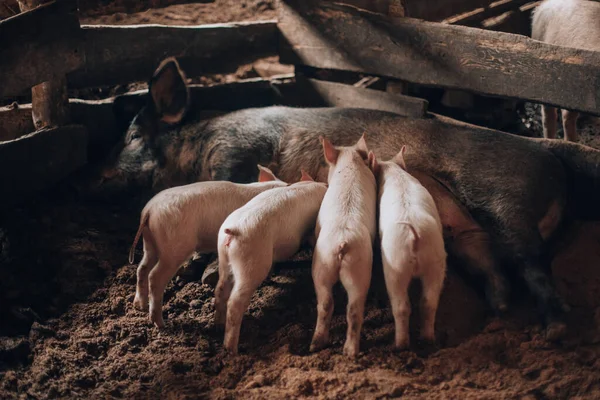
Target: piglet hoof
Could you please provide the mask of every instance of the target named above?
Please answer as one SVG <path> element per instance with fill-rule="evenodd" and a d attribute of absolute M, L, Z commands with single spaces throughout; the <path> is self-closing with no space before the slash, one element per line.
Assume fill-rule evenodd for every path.
<path fill-rule="evenodd" d="M 140 297 L 136 294 L 133 303 L 134 308 L 140 311 L 148 311 L 148 301 L 145 301 Z"/>
<path fill-rule="evenodd" d="M 217 285 L 219 277 L 218 272 L 218 262 L 216 261 L 207 266 L 203 274 L 201 279 L 202 283 L 210 286 L 214 288 Z"/>
<path fill-rule="evenodd" d="M 359 347 L 353 344 L 346 343 L 344 346 L 343 350 L 343 354 L 349 358 L 354 359 L 358 356 L 359 352 Z"/>
<path fill-rule="evenodd" d="M 402 340 L 400 341 L 396 341 L 394 345 L 394 349 L 397 351 L 404 351 L 409 349 L 409 341 L 407 340 Z"/>
<path fill-rule="evenodd" d="M 224 349 L 226 356 L 233 357 L 238 355 L 238 348 L 235 346 L 231 346 L 224 344 Z"/>
<path fill-rule="evenodd" d="M 162 315 L 157 315 L 154 313 L 155 314 L 151 314 L 150 319 L 153 324 L 158 328 L 161 329 L 165 327 L 165 324 Z"/>
<path fill-rule="evenodd" d="M 566 336 L 567 330 L 567 325 L 563 322 L 551 322 L 546 329 L 546 340 L 551 342 L 555 342 L 562 339 Z"/>
<path fill-rule="evenodd" d="M 317 352 L 325 348 L 328 344 L 328 339 L 325 337 L 314 337 L 311 343 L 309 350 L 312 353 Z"/>

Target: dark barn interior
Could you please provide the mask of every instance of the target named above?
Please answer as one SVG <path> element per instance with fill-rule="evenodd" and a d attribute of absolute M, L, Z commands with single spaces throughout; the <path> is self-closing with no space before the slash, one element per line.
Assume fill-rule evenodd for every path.
<path fill-rule="evenodd" d="M 532 38 L 532 14 L 543 1 L 490 0 L 196 0 L 0 0 L 0 307 L 0 398 L 398 398 L 600 398 L 600 228 L 596 191 L 600 190 L 600 115 L 600 43 L 588 46 L 546 43 Z M 552 149 L 552 163 L 565 172 L 565 206 L 556 217 L 545 210 L 525 210 L 535 186 L 518 193 L 524 200 L 501 208 L 540 216 L 539 230 L 550 217 L 553 231 L 540 239 L 544 271 L 568 309 L 560 339 L 550 333 L 552 324 L 512 258 L 499 263 L 510 285 L 508 310 L 498 314 L 487 304 L 483 278 L 468 273 L 447 242 L 448 267 L 436 319 L 436 348 L 424 350 L 415 342 L 406 350 L 394 349 L 394 321 L 376 248 L 362 331 L 360 355 L 352 360 L 341 352 L 346 336 L 346 293 L 341 285 L 334 286 L 334 309 L 330 345 L 319 352 L 308 351 L 318 310 L 311 272 L 312 246 L 305 244 L 291 260 L 275 263 L 267 279 L 254 294 L 241 326 L 239 356 L 223 350 L 223 333 L 214 324 L 217 254 L 196 254 L 183 265 L 165 289 L 163 314 L 167 326 L 159 329 L 133 304 L 136 291 L 136 267 L 127 261 L 145 203 L 160 190 L 202 180 L 220 181 L 219 172 L 206 166 L 202 176 L 180 176 L 170 183 L 142 184 L 147 163 L 116 188 L 105 184 L 115 163 L 133 162 L 116 156 L 137 126 L 152 107 L 168 110 L 179 105 L 171 98 L 161 104 L 155 99 L 163 92 L 186 91 L 171 81 L 162 86 L 159 64 L 172 56 L 185 74 L 189 104 L 184 118 L 172 126 L 179 132 L 240 110 L 280 105 L 296 108 L 358 108 L 383 111 L 405 118 L 407 126 L 433 126 L 435 138 L 451 144 L 456 131 L 478 136 L 479 148 L 458 147 L 465 176 L 443 176 L 452 182 L 495 169 L 494 177 L 518 171 L 532 183 L 545 174 L 544 165 L 521 158 L 510 150 L 511 143 L 523 143 L 523 149 Z M 544 140 L 543 105 L 580 112 L 575 124 L 578 144 L 567 143 L 561 122 L 569 113 L 558 113 L 558 138 Z M 503 199 L 520 177 L 482 178 L 483 186 L 469 189 L 489 198 Z M 459 191 L 453 192 L 477 223 L 498 231 L 510 229 L 481 211 L 487 209 Z M 420 285 L 411 285 L 410 335 L 418 335 Z M 241 132 L 238 143 L 231 127 L 223 140 L 244 154 L 248 140 Z M 255 169 L 228 180 L 244 183 L 257 180 Z M 284 175 L 283 160 L 274 156 L 269 168 Z M 285 115 L 273 115 L 273 126 L 284 130 Z M 289 131 L 304 134 L 304 128 L 291 119 Z M 564 0 L 577 7 L 592 0 Z M 142 258 L 142 245 L 134 252 L 136 265 Z M 164 129 L 165 115 L 152 129 Z M 483 137 L 499 138 L 497 148 Z M 600 32 L 600 10 L 593 31 Z M 513 248 L 531 248 L 532 244 L 522 242 Z M 492 247 L 501 240 L 491 233 Z"/>

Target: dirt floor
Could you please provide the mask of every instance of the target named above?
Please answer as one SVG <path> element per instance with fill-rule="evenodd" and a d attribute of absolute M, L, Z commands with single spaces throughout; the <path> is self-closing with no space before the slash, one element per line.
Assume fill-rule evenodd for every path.
<path fill-rule="evenodd" d="M 141 202 L 132 197 L 127 204 L 111 204 L 81 200 L 67 183 L 20 206 L 0 213 L 0 398 L 219 398 L 393 398 L 512 398 L 535 399 L 563 398 L 600 399 L 600 269 L 600 223 L 574 224 L 556 248 L 558 254 L 551 269 L 556 285 L 571 307 L 568 338 L 558 345 L 544 342 L 536 310 L 520 283 L 515 281 L 512 310 L 501 319 L 489 317 L 479 294 L 450 267 L 437 320 L 437 334 L 441 349 L 427 355 L 416 350 L 393 352 L 393 320 L 380 279 L 374 280 L 365 318 L 361 356 L 355 361 L 347 360 L 341 353 L 345 332 L 345 293 L 337 287 L 331 347 L 314 355 L 307 352 L 316 317 L 315 298 L 308 261 L 300 261 L 276 266 L 270 279 L 257 292 L 242 325 L 240 356 L 225 358 L 221 351 L 222 335 L 213 329 L 213 288 L 201 284 L 202 263 L 194 263 L 183 269 L 167 288 L 165 303 L 166 330 L 160 331 L 149 323 L 147 315 L 132 308 L 135 285 L 135 266 L 127 265 L 127 254 L 136 230 Z M 539 112 L 535 106 L 523 105 L 515 119 L 515 131 L 532 136 L 540 135 Z M 579 123 L 583 141 L 598 148 L 599 120 L 583 117 Z M 148 12 L 119 17 L 123 23 L 162 22 L 159 16 L 183 5 L 150 12 L 156 19 L 141 20 Z M 232 18 L 261 18 L 272 11 L 231 11 Z M 219 1 L 194 7 L 215 7 L 235 2 Z M 85 21 L 116 22 L 115 15 Z M 410 328 L 419 329 L 416 311 Z M 194 22 L 215 22 L 212 15 Z M 418 286 L 411 297 L 417 305 Z M 259 1 L 242 2 L 253 8 Z"/>

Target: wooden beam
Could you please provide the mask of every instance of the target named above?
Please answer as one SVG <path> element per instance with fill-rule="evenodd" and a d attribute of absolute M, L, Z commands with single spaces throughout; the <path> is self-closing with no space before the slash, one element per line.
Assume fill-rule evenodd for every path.
<path fill-rule="evenodd" d="M 363 108 L 387 111 L 410 117 L 419 118 L 423 117 L 426 113 L 428 104 L 426 100 L 399 94 L 393 94 L 382 91 L 352 86 L 340 83 L 331 82 L 301 77 L 296 78 L 297 83 L 296 88 L 298 102 L 293 105 L 305 107 L 340 107 Z"/>
<path fill-rule="evenodd" d="M 150 25 L 118 26 L 84 25 L 82 29 L 85 41 L 85 65 L 68 75 L 69 87 L 85 87 L 129 83 L 135 81 L 146 81 L 161 61 L 168 56 L 175 56 L 189 77 L 211 72 L 225 72 L 236 69 L 241 64 L 276 54 L 278 33 L 275 20 L 245 23 L 233 23 L 193 26 L 172 26 Z"/>
<path fill-rule="evenodd" d="M 75 125 L 56 128 L 41 130 L 11 141 L 0 142 L 0 185 L 2 192 L 0 203 L 9 204 L 22 200 L 39 191 L 46 188 L 64 178 L 87 162 L 87 133 L 84 127 Z"/>
<path fill-rule="evenodd" d="M 533 0 L 500 0 L 489 4 L 485 7 L 478 8 L 468 13 L 455 16 L 446 19 L 440 22 L 451 24 L 476 27 L 480 25 L 483 20 L 494 17 L 506 12 L 515 10 L 527 3 Z"/>
<path fill-rule="evenodd" d="M 69 108 L 66 76 L 64 74 L 32 87 L 31 91 L 32 95 L 32 114 L 34 125 L 36 129 L 66 125 L 69 121 Z M 22 12 L 30 11 L 51 1 L 48 0 L 18 0 L 19 7 Z"/>
<path fill-rule="evenodd" d="M 122 134 L 127 125 L 146 102 L 147 90 L 142 90 L 115 97 L 101 100 L 92 100 L 70 99 L 71 116 L 74 123 L 81 124 L 87 128 L 89 137 L 88 155 L 91 161 L 103 156 Z M 249 79 L 232 83 L 210 86 L 190 85 L 192 108 L 196 110 L 231 111 L 245 108 L 270 106 L 276 104 L 288 104 L 293 93 L 292 86 L 294 85 L 293 74 L 278 76 L 274 76 L 269 79 Z M 34 130 L 31 114 L 31 104 L 15 106 L 0 107 L 0 141 L 14 139 Z"/>
<path fill-rule="evenodd" d="M 409 18 L 391 19 L 332 4 L 317 6 L 310 0 L 288 0 L 280 3 L 280 28 L 283 38 L 279 56 L 283 63 L 302 64 L 318 68 L 345 70 L 396 78 L 419 84 L 465 90 L 486 95 L 522 99 L 600 115 L 600 53 L 550 45 L 521 36 L 466 27 L 421 21 Z"/>
<path fill-rule="evenodd" d="M 497 31 L 518 34 L 530 37 L 531 35 L 532 13 L 535 8 L 541 2 L 531 2 L 524 5 L 515 10 L 509 11 L 498 16 L 481 21 L 481 28 Z"/>
<path fill-rule="evenodd" d="M 62 0 L 53 2 L 4 20 L 0 21 L 0 83 L 0 97 L 17 95 L 37 84 L 54 79 L 74 70 L 83 64 L 81 38 L 80 29 L 75 2 Z"/>

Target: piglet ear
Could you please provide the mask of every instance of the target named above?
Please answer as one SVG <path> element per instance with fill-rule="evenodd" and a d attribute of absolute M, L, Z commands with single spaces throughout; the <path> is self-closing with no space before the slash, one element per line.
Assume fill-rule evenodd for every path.
<path fill-rule="evenodd" d="M 303 169 L 301 169 L 301 177 L 300 181 L 310 181 L 314 182 L 314 179 Z"/>
<path fill-rule="evenodd" d="M 366 141 L 366 133 L 367 132 L 363 133 L 361 137 L 355 145 L 355 149 L 360 152 L 365 152 L 363 153 L 368 154 L 369 150 Z"/>
<path fill-rule="evenodd" d="M 257 165 L 259 170 L 259 173 L 258 182 L 266 182 L 278 180 L 271 170 L 267 168 L 260 165 Z"/>
<path fill-rule="evenodd" d="M 406 150 L 406 146 L 404 144 L 401 149 L 397 155 L 393 158 L 393 161 L 398 165 L 405 170 L 407 169 L 404 158 L 404 154 Z"/>
<path fill-rule="evenodd" d="M 335 164 L 337 161 L 340 151 L 339 149 L 338 149 L 334 146 L 332 144 L 328 139 L 321 136 L 320 138 L 324 152 L 324 154 L 326 161 L 330 164 Z"/>
<path fill-rule="evenodd" d="M 176 59 L 171 57 L 164 60 L 159 66 L 152 77 L 149 82 L 149 91 L 152 104 L 154 110 L 159 119 L 169 124 L 175 124 L 181 121 L 187 110 L 189 102 L 189 92 L 184 73 L 182 72 Z"/>
<path fill-rule="evenodd" d="M 376 157 L 372 151 L 369 151 L 368 156 L 368 164 L 373 174 L 377 175 L 379 171 L 379 166 L 377 162 Z"/>

